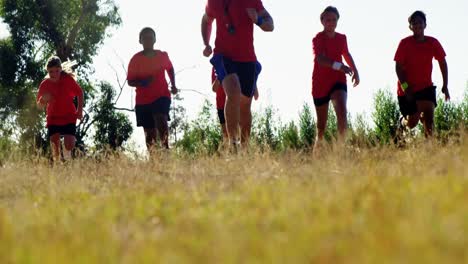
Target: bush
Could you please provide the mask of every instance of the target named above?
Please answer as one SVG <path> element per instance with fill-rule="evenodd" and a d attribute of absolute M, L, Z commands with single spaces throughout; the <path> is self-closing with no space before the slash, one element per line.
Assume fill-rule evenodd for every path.
<path fill-rule="evenodd" d="M 200 153 L 212 154 L 216 152 L 222 142 L 222 133 L 219 125 L 217 119 L 213 118 L 212 111 L 215 107 L 206 99 L 197 118 L 188 125 L 185 129 L 182 139 L 176 142 L 176 147 L 189 154 L 202 154 Z"/>
<path fill-rule="evenodd" d="M 316 132 L 316 123 L 310 107 L 307 103 L 304 103 L 302 111 L 300 112 L 299 121 L 299 134 L 301 146 L 305 148 L 309 148 L 313 146 L 315 140 Z"/>
<path fill-rule="evenodd" d="M 375 126 L 375 136 L 380 144 L 389 144 L 392 142 L 396 135 L 398 120 L 400 115 L 399 108 L 397 102 L 388 90 L 379 89 L 374 97 L 374 110 L 372 116 Z"/>
<path fill-rule="evenodd" d="M 290 123 L 286 125 L 281 127 L 280 132 L 280 141 L 283 149 L 294 149 L 296 150 L 301 148 L 301 143 L 298 130 L 294 122 L 292 120 Z"/>
<path fill-rule="evenodd" d="M 275 151 L 279 149 L 280 145 L 279 133 L 278 128 L 275 124 L 275 115 L 274 111 L 272 107 L 267 107 L 263 112 L 258 115 L 254 115 L 252 134 L 252 141 L 262 150 L 269 149 Z M 276 123 L 280 123 L 279 121 Z"/>

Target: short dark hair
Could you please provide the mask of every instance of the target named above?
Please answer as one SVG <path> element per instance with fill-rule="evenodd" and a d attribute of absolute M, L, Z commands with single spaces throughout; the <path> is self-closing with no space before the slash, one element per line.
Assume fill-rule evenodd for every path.
<path fill-rule="evenodd" d="M 424 22 L 425 24 L 426 22 L 426 14 L 422 11 L 419 10 L 414 12 L 409 16 L 408 21 L 410 24 L 417 18 L 415 17 L 420 17 Z"/>
<path fill-rule="evenodd" d="M 323 12 L 322 12 L 320 16 L 320 20 L 323 20 L 323 18 L 325 14 L 326 13 L 330 13 L 328 12 L 335 13 L 337 17 L 338 20 L 340 17 L 340 15 L 337 8 L 333 6 L 329 6 L 325 8 Z"/>
<path fill-rule="evenodd" d="M 53 55 L 55 56 L 51 56 L 47 61 L 46 65 L 46 69 L 54 67 L 61 67 L 61 63 L 62 65 L 61 59 L 57 56 Z"/>
<path fill-rule="evenodd" d="M 141 39 L 142 35 L 147 32 L 152 32 L 155 38 L 156 38 L 156 32 L 150 27 L 146 27 L 142 29 L 139 34 L 139 38 Z"/>

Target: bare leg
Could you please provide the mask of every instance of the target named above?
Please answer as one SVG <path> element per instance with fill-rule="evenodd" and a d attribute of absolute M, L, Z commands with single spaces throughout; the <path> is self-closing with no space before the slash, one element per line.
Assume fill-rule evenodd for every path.
<path fill-rule="evenodd" d="M 339 143 L 344 144 L 346 139 L 347 123 L 347 94 L 345 91 L 341 90 L 337 90 L 331 94 L 331 100 L 332 100 L 337 119 L 337 123 L 339 135 L 338 138 Z"/>
<path fill-rule="evenodd" d="M 320 154 L 319 153 L 320 149 L 323 142 L 326 125 L 328 116 L 328 108 L 329 104 L 327 102 L 326 104 L 319 106 L 315 106 L 317 118 L 317 134 L 314 146 L 314 151 L 313 149 L 314 155 Z"/>
<path fill-rule="evenodd" d="M 156 124 L 160 139 L 161 143 L 164 148 L 169 149 L 168 136 L 169 135 L 168 132 L 169 131 L 168 126 L 168 118 L 166 114 L 158 114 L 160 113 L 156 114 L 155 115 Z"/>
<path fill-rule="evenodd" d="M 157 134 L 156 128 L 146 128 L 144 129 L 145 135 L 146 145 L 149 152 L 151 154 L 155 146 Z"/>
<path fill-rule="evenodd" d="M 65 160 L 70 160 L 72 157 L 71 152 L 72 154 L 72 151 L 75 146 L 76 140 L 75 136 L 71 135 L 65 135 L 64 138 L 64 142 L 65 148 L 63 153 L 65 154 L 63 155 Z"/>
<path fill-rule="evenodd" d="M 426 138 L 431 137 L 432 137 L 433 133 L 434 123 L 434 113 L 435 107 L 434 103 L 430 101 L 429 101 L 424 100 L 420 101 L 415 102 L 417 103 L 418 111 L 421 111 L 423 114 L 423 120 L 424 130 Z"/>
<path fill-rule="evenodd" d="M 242 145 L 244 148 L 248 147 L 250 137 L 252 121 L 251 107 L 252 99 L 243 95 L 241 95 L 240 102 L 240 119 L 241 137 L 241 141 Z"/>
<path fill-rule="evenodd" d="M 230 74 L 224 78 L 223 82 L 223 86 L 226 94 L 225 113 L 226 124 L 228 136 L 231 144 L 237 144 L 239 137 L 239 131 L 238 133 L 240 118 L 240 105 L 241 89 L 239 80 L 237 74 Z"/>
<path fill-rule="evenodd" d="M 50 141 L 52 152 L 53 160 L 55 161 L 59 161 L 60 159 L 60 135 L 61 134 L 57 133 L 50 136 Z"/>

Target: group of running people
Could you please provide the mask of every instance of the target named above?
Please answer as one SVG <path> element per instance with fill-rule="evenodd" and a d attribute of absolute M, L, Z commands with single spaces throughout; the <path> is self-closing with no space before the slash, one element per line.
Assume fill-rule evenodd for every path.
<path fill-rule="evenodd" d="M 201 33 L 204 45 L 203 56 L 211 57 L 212 71 L 212 88 L 216 93 L 217 109 L 224 137 L 230 148 L 235 150 L 248 146 L 252 120 L 251 109 L 252 98 L 258 98 L 257 80 L 262 68 L 255 54 L 253 37 L 255 25 L 267 33 L 274 30 L 273 19 L 263 5 L 261 0 L 208 0 L 201 23 Z M 396 74 L 398 79 L 397 90 L 399 107 L 401 112 L 400 127 L 414 128 L 420 120 L 424 126 L 425 136 L 431 136 L 433 129 L 434 110 L 436 106 L 436 89 L 431 80 L 433 58 L 438 60 L 443 79 L 442 91 L 446 100 L 450 99 L 447 83 L 448 73 L 444 50 L 438 40 L 423 33 L 426 27 L 426 15 L 421 11 L 416 11 L 408 17 L 409 27 L 413 34 L 401 40 L 394 57 Z M 314 67 L 312 75 L 312 95 L 317 117 L 317 136 L 315 141 L 314 150 L 322 145 L 327 121 L 329 101 L 332 102 L 337 118 L 339 142 L 344 142 L 347 128 L 347 82 L 346 75 L 350 75 L 354 86 L 359 85 L 360 77 L 355 62 L 348 49 L 346 35 L 335 32 L 340 15 L 336 7 L 329 6 L 319 15 L 324 30 L 317 33 L 312 42 L 314 58 Z M 139 34 L 139 41 L 144 49 L 132 57 L 129 63 L 127 77 L 128 85 L 136 88 L 136 103 L 135 109 L 137 125 L 144 128 L 147 147 L 150 152 L 155 147 L 159 137 L 162 146 L 168 149 L 168 123 L 171 94 L 179 92 L 176 87 L 174 69 L 167 53 L 154 48 L 156 41 L 156 34 L 153 28 L 142 28 Z M 63 156 L 68 159 L 75 143 L 76 120 L 83 116 L 83 92 L 72 75 L 63 70 L 59 57 L 51 57 L 46 66 L 48 76 L 41 82 L 36 103 L 42 108 L 47 107 L 47 127 L 54 158 L 60 159 L 60 136 L 64 136 L 65 146 Z M 216 20 L 216 36 L 213 50 L 210 44 L 212 25 Z M 170 88 L 165 76 L 166 72 L 170 80 Z M 73 102 L 78 97 L 78 106 Z"/>

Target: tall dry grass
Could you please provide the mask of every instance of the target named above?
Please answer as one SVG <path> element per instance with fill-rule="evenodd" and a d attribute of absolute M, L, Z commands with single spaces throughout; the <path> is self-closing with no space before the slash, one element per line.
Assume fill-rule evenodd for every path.
<path fill-rule="evenodd" d="M 404 149 L 388 147 L 368 149 L 334 149 L 315 159 L 308 153 L 291 152 L 277 153 L 262 153 L 254 151 L 238 156 L 232 155 L 181 157 L 173 153 L 161 153 L 146 161 L 115 157 L 102 161 L 88 159 L 76 160 L 68 164 L 51 167 L 47 161 L 15 158 L 3 163 L 0 173 L 0 263 L 464 263 L 468 262 L 468 144 L 462 140 L 461 144 L 440 145 L 436 143 L 418 142 Z"/>

